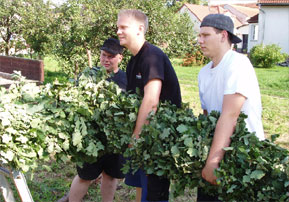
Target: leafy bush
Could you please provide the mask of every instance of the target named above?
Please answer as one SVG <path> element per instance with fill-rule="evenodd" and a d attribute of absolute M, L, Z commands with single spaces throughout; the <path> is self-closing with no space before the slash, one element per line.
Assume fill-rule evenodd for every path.
<path fill-rule="evenodd" d="M 250 54 L 250 59 L 253 65 L 253 66 L 257 67 L 270 68 L 272 67 L 279 62 L 285 61 L 286 55 L 281 53 L 281 49 L 278 45 L 274 44 L 270 45 L 265 45 L 261 44 L 256 46 L 255 46 L 251 49 Z"/>
<path fill-rule="evenodd" d="M 195 40 L 193 43 L 192 41 L 191 47 L 187 53 L 186 53 L 184 58 L 183 61 L 182 66 L 202 65 L 207 64 L 209 62 L 209 58 L 205 57 L 202 52 L 200 47 Z"/>

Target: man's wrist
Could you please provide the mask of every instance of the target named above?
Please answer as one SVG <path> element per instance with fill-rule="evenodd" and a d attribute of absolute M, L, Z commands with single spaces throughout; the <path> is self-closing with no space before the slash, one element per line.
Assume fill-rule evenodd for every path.
<path fill-rule="evenodd" d="M 139 139 L 139 134 L 137 134 L 133 133 L 132 136 L 132 138 Z"/>

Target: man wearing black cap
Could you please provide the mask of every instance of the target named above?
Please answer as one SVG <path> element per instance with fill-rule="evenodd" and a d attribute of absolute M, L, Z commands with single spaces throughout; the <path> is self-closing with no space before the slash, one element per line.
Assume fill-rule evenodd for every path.
<path fill-rule="evenodd" d="M 107 154 L 102 157 L 96 162 L 91 164 L 85 162 L 82 168 L 77 166 L 77 171 L 78 175 L 76 175 L 72 182 L 69 194 L 65 196 L 57 202 L 80 202 L 83 198 L 87 192 L 90 185 L 93 180 L 99 179 L 99 176 L 101 176 L 101 189 L 102 201 L 107 202 L 113 201 L 114 196 L 118 183 L 118 179 L 124 178 L 124 174 L 120 170 L 124 161 L 123 157 L 121 155 L 113 154 Z M 101 48 L 100 58 L 100 62 L 101 66 L 105 67 L 108 73 L 114 73 L 107 79 L 114 81 L 121 89 L 125 90 L 127 84 L 126 77 L 126 73 L 119 69 L 118 66 L 122 59 L 123 47 L 119 43 L 117 39 L 110 38 L 106 40 Z M 94 66 L 93 70 L 98 70 Z"/>
<path fill-rule="evenodd" d="M 241 54 L 231 50 L 232 44 L 242 42 L 234 33 L 234 24 L 230 17 L 220 14 L 210 14 L 204 18 L 201 24 L 198 41 L 201 47 L 203 54 L 211 59 L 211 62 L 201 69 L 198 77 L 199 87 L 199 94 L 202 108 L 205 115 L 214 110 L 222 113 L 217 123 L 212 144 L 205 166 L 202 171 L 202 176 L 206 181 L 216 185 L 216 177 L 213 172 L 218 166 L 223 157 L 225 152 L 222 148 L 230 146 L 230 138 L 234 131 L 238 117 L 241 111 L 248 115 L 246 122 L 246 126 L 250 132 L 254 132 L 260 140 L 264 139 L 264 135 L 261 117 L 261 113 L 262 109 L 260 92 L 257 78 L 252 65 L 247 57 Z M 218 198 L 211 198 L 202 193 L 199 188 L 198 201 L 213 201 Z"/>

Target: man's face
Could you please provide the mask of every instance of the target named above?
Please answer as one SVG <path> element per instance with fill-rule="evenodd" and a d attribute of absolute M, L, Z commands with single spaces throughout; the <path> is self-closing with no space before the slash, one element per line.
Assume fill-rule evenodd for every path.
<path fill-rule="evenodd" d="M 218 54 L 218 49 L 220 48 L 222 39 L 222 32 L 220 33 L 216 33 L 215 29 L 211 27 L 202 27 L 201 26 L 200 31 L 198 38 L 198 42 L 204 55 L 212 59 L 212 57 L 213 57 Z"/>
<path fill-rule="evenodd" d="M 100 62 L 103 67 L 105 67 L 107 72 L 109 73 L 114 72 L 118 70 L 118 65 L 121 61 L 122 59 L 122 55 L 119 54 L 115 55 L 112 54 L 103 50 L 101 50 L 100 58 Z"/>
<path fill-rule="evenodd" d="M 137 37 L 139 34 L 143 34 L 141 28 L 140 30 L 141 23 L 140 23 L 133 18 L 132 17 L 123 15 L 118 18 L 117 25 L 118 29 L 117 34 L 119 38 L 120 44 L 121 45 L 129 49 L 129 48 L 134 46 L 135 42 L 136 39 L 137 41 Z"/>

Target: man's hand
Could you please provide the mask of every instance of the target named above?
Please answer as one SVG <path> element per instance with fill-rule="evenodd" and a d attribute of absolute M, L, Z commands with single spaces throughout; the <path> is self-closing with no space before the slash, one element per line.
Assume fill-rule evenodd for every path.
<path fill-rule="evenodd" d="M 129 145 L 128 144 L 128 148 L 131 148 L 134 144 L 137 139 L 139 139 L 139 134 L 133 134 Z"/>
<path fill-rule="evenodd" d="M 207 181 L 214 185 L 217 185 L 217 181 L 216 183 L 217 178 L 214 174 L 214 170 L 218 168 L 218 164 L 214 163 L 207 162 L 205 166 L 202 170 L 202 177 Z"/>

